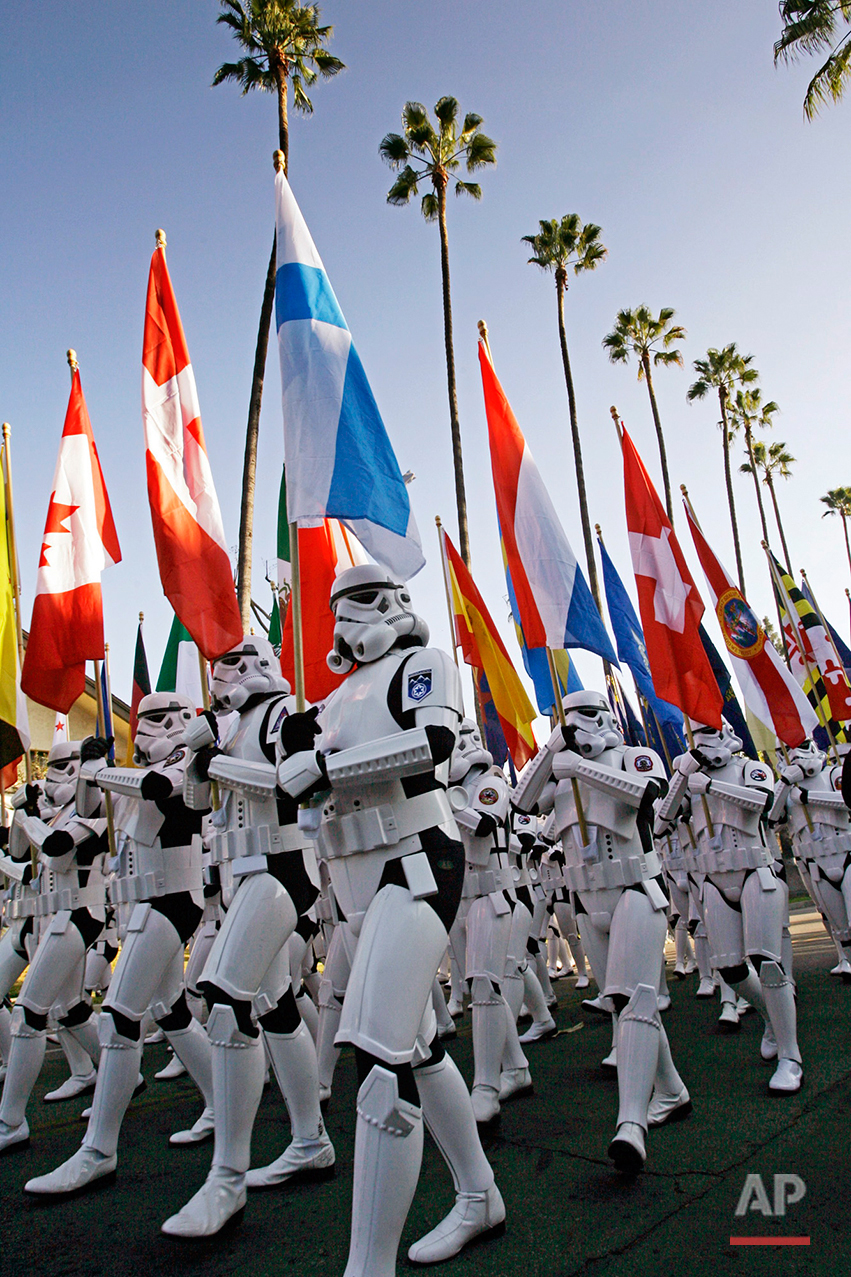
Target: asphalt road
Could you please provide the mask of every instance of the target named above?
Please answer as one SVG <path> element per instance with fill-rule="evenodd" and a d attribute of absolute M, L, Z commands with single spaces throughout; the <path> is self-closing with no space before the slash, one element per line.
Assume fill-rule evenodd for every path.
<path fill-rule="evenodd" d="M 616 1086 L 598 1067 L 611 1042 L 608 1022 L 584 1013 L 572 980 L 559 981 L 559 1038 L 529 1049 L 536 1094 L 506 1107 L 487 1148 L 508 1208 L 508 1232 L 440 1268 L 447 1277 L 478 1273 L 485 1277 L 656 1277 L 660 1274 L 757 1277 L 851 1273 L 847 1182 L 849 1157 L 850 989 L 828 974 L 836 956 L 811 906 L 792 914 L 805 1085 L 797 1096 L 779 1099 L 766 1092 L 770 1069 L 759 1060 L 760 1019 L 749 1014 L 734 1037 L 716 1033 L 718 1003 L 695 1001 L 696 978 L 670 982 L 674 1006 L 664 1017 L 675 1058 L 695 1102 L 690 1120 L 651 1134 L 646 1172 L 633 1181 L 613 1173 L 605 1156 L 616 1113 Z M 125 1121 L 117 1177 L 74 1199 L 44 1204 L 23 1196 L 23 1182 L 68 1157 L 82 1137 L 81 1101 L 46 1107 L 41 1096 L 66 1075 L 63 1058 L 51 1051 L 30 1105 L 31 1146 L 0 1157 L 3 1228 L 0 1243 L 1 1276 L 88 1277 L 303 1274 L 340 1277 L 345 1267 L 351 1183 L 355 1082 L 352 1058 L 344 1053 L 327 1119 L 338 1153 L 338 1176 L 328 1183 L 253 1194 L 241 1222 L 210 1243 L 178 1243 L 159 1234 L 159 1223 L 182 1205 L 205 1177 L 211 1148 L 170 1149 L 167 1134 L 192 1121 L 201 1109 L 188 1081 L 154 1082 L 132 1104 Z M 402 1240 L 405 1246 L 432 1226 L 452 1204 L 452 1184 L 439 1155 L 427 1139 L 421 1180 Z M 759 1176 L 771 1207 L 775 1176 L 797 1176 L 807 1191 L 783 1216 L 734 1213 L 748 1175 Z M 254 1135 L 254 1161 L 259 1164 L 277 1155 L 288 1138 L 287 1116 L 276 1088 L 267 1088 Z M 450 1049 L 469 1081 L 472 1061 L 468 1015 Z M 809 1245 L 731 1245 L 731 1237 L 809 1238 Z M 166 1059 L 163 1046 L 147 1050 L 143 1069 L 149 1080 Z"/>

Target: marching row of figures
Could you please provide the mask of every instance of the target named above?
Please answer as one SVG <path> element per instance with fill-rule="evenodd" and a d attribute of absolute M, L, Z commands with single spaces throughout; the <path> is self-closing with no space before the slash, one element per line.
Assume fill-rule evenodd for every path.
<path fill-rule="evenodd" d="M 770 1091 L 793 1094 L 802 1083 L 788 925 L 788 894 L 770 825 L 787 821 L 802 874 L 844 955 L 851 955 L 851 831 L 838 773 L 810 743 L 794 752 L 776 784 L 766 765 L 745 759 L 733 733 L 694 724 L 694 748 L 675 760 L 671 782 L 651 749 L 626 747 L 604 695 L 577 691 L 564 701 L 565 717 L 512 790 L 463 712 L 459 673 L 448 655 L 428 646 L 428 628 L 413 611 L 407 589 L 372 565 L 344 570 L 334 585 L 335 641 L 329 664 L 350 674 L 324 707 L 299 713 L 268 641 L 250 636 L 211 666 L 212 712 L 200 714 L 180 695 L 156 692 L 141 701 L 134 769 L 110 767 L 103 740 L 54 746 L 44 782 L 20 789 L 1 867 L 12 882 L 0 952 L 0 994 L 6 995 L 29 967 L 14 1007 L 0 1117 L 0 1150 L 28 1140 L 26 1108 L 43 1062 L 48 1018 L 98 1065 L 84 1143 L 64 1164 L 24 1186 L 44 1199 L 78 1190 L 115 1170 L 122 1118 L 139 1083 L 144 1025 L 155 1019 L 201 1093 L 204 1111 L 172 1144 L 215 1139 L 207 1180 L 162 1230 L 184 1239 L 213 1235 L 244 1206 L 249 1188 L 333 1174 L 335 1154 L 321 1117 L 340 1045 L 353 1045 L 359 1079 L 348 1277 L 393 1275 L 401 1233 L 415 1191 L 426 1125 L 450 1169 L 457 1194 L 453 1210 L 408 1252 L 416 1264 L 438 1263 L 505 1224 L 505 1208 L 478 1133 L 507 1098 L 532 1088 L 517 1019 L 524 999 L 534 1017 L 527 1042 L 556 1032 L 530 953 L 553 911 L 576 954 L 583 944 L 604 1006 L 613 1016 L 620 1112 L 608 1152 L 618 1170 L 634 1175 L 644 1166 L 648 1129 L 688 1115 L 692 1102 L 674 1063 L 658 1009 L 668 912 L 676 917 L 679 962 L 691 929 L 706 982 L 720 981 L 728 1021 L 741 993 L 765 1016 L 762 1057 L 776 1060 Z M 447 1013 L 435 976 L 450 947 L 456 1007 L 469 994 L 475 1062 L 472 1093 L 443 1047 L 435 1010 Z M 293 1140 L 271 1166 L 249 1169 L 252 1131 L 269 1059 L 287 1104 Z M 84 993 L 87 956 L 100 948 L 114 912 L 122 944 L 99 1018 Z M 313 1001 L 301 983 L 311 945 L 325 958 Z M 117 856 L 110 860 L 105 803 L 113 804 Z"/>

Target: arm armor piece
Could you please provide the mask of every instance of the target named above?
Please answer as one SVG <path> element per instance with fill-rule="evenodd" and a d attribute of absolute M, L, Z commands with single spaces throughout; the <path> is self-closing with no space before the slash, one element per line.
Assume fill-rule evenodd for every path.
<path fill-rule="evenodd" d="M 209 763 L 209 777 L 217 781 L 224 788 L 235 791 L 247 797 L 263 801 L 275 796 L 277 785 L 275 768 L 272 764 L 241 759 L 218 753 Z"/>
<path fill-rule="evenodd" d="M 524 812 L 532 812 L 539 802 L 546 786 L 553 779 L 553 755 L 564 748 L 564 738 L 560 727 L 557 727 L 546 744 L 528 764 L 512 795 L 512 802 L 515 807 Z"/>
<path fill-rule="evenodd" d="M 195 811 L 209 811 L 212 804 L 212 788 L 209 780 L 198 775 L 194 754 L 188 759 L 183 776 L 183 797 L 186 807 Z"/>
<path fill-rule="evenodd" d="M 642 778 L 635 777 L 623 771 L 613 769 L 584 759 L 571 752 L 565 759 L 570 765 L 569 776 L 574 777 L 612 797 L 619 799 L 636 808 L 640 807 L 652 777 Z M 562 758 L 557 755 L 553 761 L 553 772 L 557 779 L 562 779 L 561 770 Z"/>
<path fill-rule="evenodd" d="M 684 797 L 688 790 L 688 776 L 676 769 L 672 776 L 667 793 L 657 806 L 656 811 L 657 820 L 664 826 L 673 823 L 680 808 Z"/>
<path fill-rule="evenodd" d="M 277 785 L 292 798 L 298 798 L 322 781 L 327 785 L 327 781 L 316 751 L 307 750 L 279 759 L 276 771 Z"/>
<path fill-rule="evenodd" d="M 14 859 L 10 856 L 3 854 L 0 857 L 0 873 L 5 874 L 8 878 L 20 883 L 23 882 L 26 869 L 30 866 L 29 860 L 19 861 Z"/>
<path fill-rule="evenodd" d="M 108 769 L 108 764 L 106 758 L 99 758 L 81 764 L 77 785 L 75 803 L 77 813 L 84 818 L 95 817 L 101 809 L 102 797 L 99 782 L 100 773 Z"/>
<path fill-rule="evenodd" d="M 728 782 L 712 780 L 710 793 L 727 799 L 736 805 L 748 811 L 762 812 L 765 808 L 768 795 L 766 790 L 732 784 Z"/>
<path fill-rule="evenodd" d="M 23 808 L 28 800 L 27 785 L 23 783 L 8 802 L 14 811 Z"/>
<path fill-rule="evenodd" d="M 378 779 L 382 782 L 401 779 L 431 770 L 435 766 L 426 727 L 418 727 L 368 742 L 324 757 L 328 779 L 333 787 L 361 785 L 371 779 Z"/>
<path fill-rule="evenodd" d="M 20 809 L 15 813 L 9 832 L 8 852 L 12 859 L 22 861 L 29 859 L 31 843 L 21 822 L 26 818 L 24 812 Z"/>
<path fill-rule="evenodd" d="M 793 787 L 781 778 L 776 787 L 773 802 L 767 816 L 768 825 L 774 826 L 783 822 L 787 819 L 787 801 L 792 791 Z"/>
<path fill-rule="evenodd" d="M 142 801 L 141 789 L 144 778 L 150 769 L 112 768 L 104 768 L 99 771 L 96 782 L 101 789 L 121 796 Z M 91 765 L 85 764 L 86 768 Z"/>
<path fill-rule="evenodd" d="M 845 803 L 841 794 L 834 791 L 815 791 L 810 789 L 806 791 L 807 793 L 807 799 L 808 805 L 812 808 L 822 807 L 836 811 L 845 808 Z"/>
<path fill-rule="evenodd" d="M 199 714 L 186 727 L 184 731 L 183 743 L 193 752 L 197 752 L 202 748 L 214 745 L 218 739 L 206 715 Z"/>

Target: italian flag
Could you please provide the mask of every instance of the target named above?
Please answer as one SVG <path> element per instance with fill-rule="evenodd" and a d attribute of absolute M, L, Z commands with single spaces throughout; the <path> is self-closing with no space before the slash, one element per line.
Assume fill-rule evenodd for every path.
<path fill-rule="evenodd" d="M 156 691 L 171 691 L 187 696 L 198 709 L 202 704 L 202 692 L 198 649 L 189 632 L 175 615 L 172 625 L 156 686 Z"/>

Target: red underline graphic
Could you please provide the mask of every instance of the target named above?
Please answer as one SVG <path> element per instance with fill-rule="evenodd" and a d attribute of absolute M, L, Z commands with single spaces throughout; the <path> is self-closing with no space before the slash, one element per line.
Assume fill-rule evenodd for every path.
<path fill-rule="evenodd" d="M 789 1237 L 772 1236 L 744 1236 L 740 1237 L 730 1237 L 730 1246 L 810 1246 L 810 1236 Z"/>

